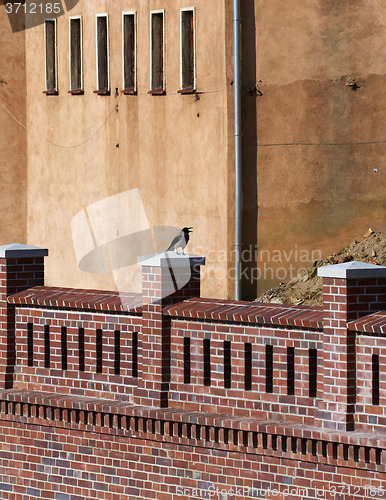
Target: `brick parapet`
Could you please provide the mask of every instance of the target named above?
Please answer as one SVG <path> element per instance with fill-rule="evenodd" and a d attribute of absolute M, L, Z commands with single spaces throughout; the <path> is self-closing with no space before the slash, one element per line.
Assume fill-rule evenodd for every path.
<path fill-rule="evenodd" d="M 194 498 L 193 487 L 208 497 L 209 487 L 239 484 L 264 488 L 263 498 L 318 498 L 347 500 L 375 498 L 370 489 L 383 497 L 386 490 L 386 446 L 385 421 L 386 373 L 383 368 L 386 351 L 382 331 L 385 316 L 376 309 L 383 306 L 382 289 L 375 290 L 366 277 L 343 279 L 325 277 L 325 309 L 216 300 L 199 298 L 199 266 L 189 274 L 178 265 L 176 270 L 164 265 L 143 265 L 143 298 L 128 294 L 123 303 L 115 292 L 76 290 L 39 286 L 23 291 L 21 281 L 15 295 L 8 297 L 4 288 L 0 300 L 6 307 L 7 329 L 10 318 L 16 321 L 15 335 L 17 356 L 12 389 L 0 391 L 1 440 L 5 441 L 0 458 L 0 490 L 3 498 L 47 498 L 75 500 L 103 497 L 115 500 L 145 498 Z M 296 486 L 296 493 L 288 493 L 287 485 Z M 36 477 L 33 472 L 36 462 L 40 468 Z M 4 284 L 0 259 L 0 285 Z M 368 292 L 370 306 L 363 307 Z M 379 275 L 375 286 L 383 286 Z"/>

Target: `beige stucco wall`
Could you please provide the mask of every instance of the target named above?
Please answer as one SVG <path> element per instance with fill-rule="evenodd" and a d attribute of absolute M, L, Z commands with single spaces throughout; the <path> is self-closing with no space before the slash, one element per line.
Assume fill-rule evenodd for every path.
<path fill-rule="evenodd" d="M 1 43 L 0 58 L 0 173 L 1 177 L 0 184 L 0 209 L 2 216 L 0 227 L 0 244 L 6 244 L 15 241 L 25 243 L 26 237 L 26 178 L 27 172 L 26 163 L 27 159 L 26 148 L 26 131 L 24 127 L 28 126 L 26 118 L 25 71 L 24 31 L 13 33 L 5 9 L 4 3 L 0 0 L 0 39 Z"/>
<path fill-rule="evenodd" d="M 151 226 L 161 225 L 194 226 L 189 251 L 207 254 L 210 249 L 216 254 L 227 246 L 227 146 L 224 47 L 219 41 L 224 39 L 224 8 L 221 2 L 194 1 L 194 5 L 187 1 L 82 0 L 69 14 L 83 16 L 84 82 L 84 96 L 69 96 L 68 14 L 58 19 L 58 78 L 59 96 L 44 96 L 44 30 L 42 25 L 26 32 L 28 113 L 41 134 L 29 134 L 28 231 L 29 239 L 50 249 L 50 256 L 47 260 L 47 280 L 49 284 L 84 287 L 114 288 L 115 283 L 110 275 L 88 274 L 78 269 L 72 244 L 71 219 L 90 204 L 124 191 L 138 188 Z M 196 7 L 196 48 L 198 101 L 194 95 L 180 95 L 179 44 L 179 25 L 180 7 Z M 150 78 L 149 59 L 149 30 L 150 10 L 165 8 L 166 32 L 166 97 L 148 95 Z M 122 11 L 136 11 L 138 31 L 138 96 L 116 96 L 115 89 L 122 90 Z M 96 89 L 95 14 L 109 13 L 111 97 L 99 96 L 92 92 Z M 226 278 L 215 281 L 207 280 L 204 291 L 207 295 L 226 295 Z M 226 262 L 211 264 L 225 268 Z M 121 217 L 128 217 L 124 210 Z"/>
<path fill-rule="evenodd" d="M 259 265 L 264 277 L 264 266 L 274 269 L 274 283 L 284 278 L 285 272 L 275 273 L 278 267 L 303 267 L 317 254 L 325 256 L 362 237 L 370 225 L 375 230 L 386 231 L 386 103 L 386 3 L 379 0 L 303 0 L 258 0 L 244 3 L 244 10 L 254 11 L 253 21 L 245 16 L 244 43 L 247 62 L 254 61 L 254 68 L 244 66 L 243 96 L 244 128 L 244 168 L 257 169 L 256 179 L 258 212 L 257 242 L 259 250 L 270 250 L 272 259 L 281 253 L 281 262 L 271 262 L 267 251 Z M 247 186 L 244 201 L 247 216 L 256 207 L 254 195 Z M 263 95 L 252 98 L 244 89 L 254 85 L 253 75 Z M 361 86 L 356 91 L 347 85 L 353 78 Z M 267 271 L 268 280 L 261 288 L 269 286 L 271 273 Z M 300 260 L 301 250 L 303 259 L 308 251 L 308 262 Z M 253 228 L 253 219 L 248 226 Z"/>
<path fill-rule="evenodd" d="M 58 19 L 59 96 L 44 96 L 44 26 L 29 29 L 25 34 L 27 87 L 26 113 L 31 122 L 28 133 L 28 188 L 25 195 L 23 129 L 2 115 L 0 126 L 8 134 L 0 138 L 4 146 L 12 149 L 2 170 L 10 177 L 14 190 L 3 189 L 2 203 L 15 209 L 6 211 L 7 225 L 16 235 L 4 232 L 4 243 L 21 238 L 28 225 L 28 242 L 50 248 L 47 270 L 48 283 L 66 286 L 113 288 L 117 286 L 111 274 L 95 275 L 79 270 L 73 247 L 70 222 L 77 213 L 109 196 L 138 188 L 150 225 L 194 226 L 189 251 L 207 256 L 202 293 L 209 296 L 232 296 L 234 167 L 233 128 L 233 44 L 231 0 L 205 1 L 82 0 L 70 13 Z M 243 292 L 249 298 L 270 285 L 287 278 L 299 269 L 362 236 L 370 225 L 374 230 L 386 230 L 385 145 L 386 6 L 379 0 L 303 0 L 243 0 L 242 5 L 242 84 L 244 212 L 243 217 L 244 259 L 247 280 L 262 274 L 260 280 L 246 285 Z M 196 6 L 197 95 L 179 95 L 179 8 Z M 136 11 L 138 24 L 138 96 L 115 96 L 115 88 L 122 89 L 121 38 L 122 11 Z M 166 97 L 148 95 L 150 76 L 149 10 L 165 8 L 166 30 Z M 94 95 L 96 85 L 95 40 L 95 13 L 109 13 L 111 97 Z M 68 16 L 83 14 L 84 96 L 69 96 Z M 17 81 L 21 110 L 23 105 L 22 35 L 12 47 L 13 53 L 0 56 Z M 354 78 L 360 87 L 355 91 L 347 85 Z M 254 95 L 253 89 L 257 81 L 262 95 Z M 260 253 L 256 262 L 253 255 L 256 247 Z M 9 92 L 10 86 L 2 86 L 0 92 Z"/>

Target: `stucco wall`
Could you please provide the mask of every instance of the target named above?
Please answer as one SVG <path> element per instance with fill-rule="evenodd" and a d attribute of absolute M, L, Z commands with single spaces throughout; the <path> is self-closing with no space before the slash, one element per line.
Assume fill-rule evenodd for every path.
<path fill-rule="evenodd" d="M 263 95 L 253 97 L 245 91 L 245 87 L 254 87 L 253 69 L 244 66 L 244 166 L 247 170 L 257 163 L 258 249 L 294 252 L 288 262 L 266 262 L 267 266 L 273 268 L 276 282 L 283 280 L 284 273 L 276 274 L 278 267 L 303 267 L 306 263 L 299 261 L 300 251 L 308 252 L 311 260 L 312 252 L 326 256 L 339 250 L 356 239 L 361 239 L 369 226 L 378 231 L 386 231 L 386 174 L 385 169 L 386 137 L 386 101 L 383 90 L 386 84 L 386 5 L 379 0 L 330 1 L 308 0 L 303 1 L 258 0 L 245 3 L 245 9 L 254 9 L 254 20 L 248 19 L 246 23 L 249 28 L 244 32 L 244 46 L 249 45 L 248 61 L 255 61 L 255 76 Z M 254 208 L 255 196 L 253 192 L 245 195 L 245 209 L 251 212 Z M 356 90 L 347 85 L 354 79 L 360 87 Z M 259 289 L 265 288 L 271 283 L 265 282 Z M 263 262 L 258 262 L 263 273 Z"/>
<path fill-rule="evenodd" d="M 0 58 L 0 173 L 1 177 L 0 186 L 0 209 L 2 216 L 0 227 L 0 244 L 5 244 L 11 241 L 25 242 L 26 232 L 26 133 L 24 126 L 28 126 L 26 118 L 25 71 L 24 32 L 13 33 L 5 9 L 4 1 L 0 0 L 0 39 L 1 43 Z"/>
<path fill-rule="evenodd" d="M 150 225 L 194 226 L 189 251 L 208 257 L 203 279 L 203 294 L 215 297 L 233 296 L 233 166 L 233 44 L 231 0 L 208 2 L 118 0 L 81 0 L 69 14 L 83 16 L 84 96 L 69 96 L 68 14 L 58 19 L 59 96 L 44 96 L 44 31 L 42 25 L 26 31 L 28 93 L 28 115 L 36 127 L 28 136 L 28 242 L 51 248 L 51 256 L 47 281 L 70 286 L 115 288 L 111 274 L 92 275 L 79 270 L 73 249 L 70 221 L 80 210 L 109 196 L 138 187 Z M 297 270 L 361 237 L 370 225 L 375 230 L 386 230 L 385 159 L 385 68 L 386 8 L 380 0 L 320 1 L 246 0 L 242 2 L 242 70 L 244 210 L 243 214 L 244 264 L 244 298 L 253 298 L 262 290 L 282 280 L 290 279 Z M 196 6 L 197 95 L 179 95 L 179 8 Z M 122 10 L 138 13 L 138 96 L 115 95 L 115 88 L 122 89 L 121 38 Z M 150 77 L 149 12 L 166 8 L 166 96 L 148 96 Z M 111 97 L 94 95 L 96 86 L 95 39 L 95 13 L 109 13 Z M 347 85 L 355 78 L 357 90 Z"/>
<path fill-rule="evenodd" d="M 68 15 L 58 18 L 58 96 L 44 96 L 44 27 L 40 26 L 27 32 L 28 112 L 41 133 L 29 136 L 28 233 L 30 239 L 51 249 L 51 262 L 48 266 L 48 281 L 74 286 L 114 288 L 115 282 L 110 275 L 90 275 L 79 270 L 72 247 L 71 218 L 92 203 L 127 190 L 138 188 L 151 226 L 159 225 L 194 226 L 189 251 L 197 247 L 204 252 L 212 248 L 217 252 L 227 246 L 227 213 L 225 202 L 227 192 L 226 131 L 226 105 L 223 46 L 219 41 L 224 39 L 224 9 L 221 2 L 209 3 L 203 0 L 193 2 L 196 9 L 197 96 L 177 94 L 180 87 L 179 55 L 180 51 L 180 8 L 193 6 L 189 1 L 94 1 L 82 0 L 69 14 L 83 16 L 84 96 L 69 95 Z M 150 9 L 165 9 L 166 33 L 166 96 L 148 96 L 150 77 Z M 122 90 L 122 11 L 137 11 L 138 41 L 138 96 L 116 96 L 115 89 Z M 111 96 L 99 96 L 93 93 L 96 88 L 95 13 L 109 13 Z M 207 283 L 206 294 L 227 295 L 224 279 L 220 284 Z"/>

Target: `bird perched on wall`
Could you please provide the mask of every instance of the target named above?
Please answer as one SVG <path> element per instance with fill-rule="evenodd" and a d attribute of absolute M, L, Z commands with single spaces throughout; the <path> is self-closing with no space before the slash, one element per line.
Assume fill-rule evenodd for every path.
<path fill-rule="evenodd" d="M 172 241 L 170 245 L 167 249 L 166 251 L 173 251 L 173 250 L 177 252 L 177 249 L 181 248 L 182 249 L 182 253 L 184 253 L 183 249 L 187 246 L 189 239 L 189 233 L 192 232 L 192 227 L 184 227 Z"/>

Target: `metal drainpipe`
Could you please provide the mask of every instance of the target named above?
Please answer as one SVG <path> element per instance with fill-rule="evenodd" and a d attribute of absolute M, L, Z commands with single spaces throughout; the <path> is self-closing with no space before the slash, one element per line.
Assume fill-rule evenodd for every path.
<path fill-rule="evenodd" d="M 240 301 L 241 289 L 241 261 L 240 257 L 241 251 L 242 227 L 242 201 L 241 148 L 241 83 L 240 36 L 240 4 L 239 0 L 234 0 L 233 13 L 234 41 L 234 121 L 235 153 L 235 299 Z"/>

